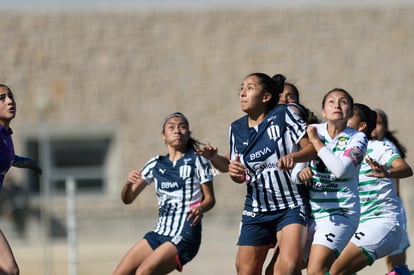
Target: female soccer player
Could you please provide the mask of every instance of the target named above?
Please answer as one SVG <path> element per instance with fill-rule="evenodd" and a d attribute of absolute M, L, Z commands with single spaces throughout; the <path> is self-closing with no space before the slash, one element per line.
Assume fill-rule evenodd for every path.
<path fill-rule="evenodd" d="M 4 178 L 5 175 L 14 162 L 15 158 L 14 148 L 12 138 L 12 131 L 9 126 L 12 119 L 14 119 L 16 114 L 16 104 L 13 93 L 9 87 L 3 84 L 0 84 L 0 158 L 0 188 L 2 187 Z M 2 254 L 0 258 L 0 273 L 9 274 L 19 274 L 19 269 L 9 244 L 3 232 L 0 230 L 0 250 Z"/>
<path fill-rule="evenodd" d="M 384 142 L 370 139 L 368 143 L 367 154 L 361 166 L 358 185 L 361 205 L 361 212 L 359 226 L 352 238 L 333 265 L 330 271 L 331 274 L 348 274 L 355 273 L 367 266 L 372 265 L 374 261 L 389 254 L 399 247 L 402 234 L 404 230 L 402 216 L 400 209 L 402 206 L 401 201 L 398 197 L 394 178 L 402 178 L 412 176 L 412 170 L 409 165 L 405 162 L 397 152 L 393 151 L 391 147 Z M 363 132 L 368 136 L 375 127 L 376 121 L 376 112 L 372 110 L 367 106 L 362 104 L 354 104 L 354 116 L 348 120 L 348 126 Z"/>
<path fill-rule="evenodd" d="M 406 251 L 410 245 L 407 229 L 407 224 L 406 211 L 403 203 L 401 200 L 402 207 L 400 208 L 403 219 L 403 224 L 404 230 L 402 234 L 402 239 L 398 248 L 385 258 L 388 270 L 390 274 L 394 271 L 401 275 L 405 275 L 411 273 L 406 264 Z M 383 110 L 379 109 L 375 109 L 377 116 L 377 123 L 375 128 L 372 133 L 373 138 L 382 141 L 390 146 L 395 152 L 399 153 L 404 160 L 406 156 L 406 149 L 401 143 L 395 135 L 395 133 L 389 129 L 388 116 Z M 397 193 L 399 196 L 399 179 L 395 179 Z"/>
<path fill-rule="evenodd" d="M 345 89 L 335 88 L 325 95 L 322 102 L 322 114 L 326 121 L 325 123 L 309 125 L 307 131 L 309 140 L 316 150 L 318 157 L 310 162 L 310 168 L 303 169 L 299 174 L 299 179 L 308 185 L 312 215 L 314 222 L 314 234 L 307 269 L 307 275 L 322 275 L 328 272 L 336 258 L 346 245 L 353 235 L 358 225 L 360 209 L 358 190 L 358 175 L 361 163 L 366 152 L 368 140 L 364 134 L 354 129 L 347 127 L 347 121 L 353 114 L 353 98 Z"/>
<path fill-rule="evenodd" d="M 299 101 L 299 91 L 297 87 L 293 83 L 285 82 L 283 92 L 279 95 L 279 99 L 278 104 L 286 104 L 290 106 L 307 124 L 318 123 L 320 122 L 316 115 L 306 107 L 302 105 Z M 279 253 L 279 249 L 277 245 L 274 248 L 274 253 L 266 269 L 265 274 L 270 275 L 274 274 L 274 266 L 277 259 Z M 299 172 L 300 167 L 306 167 L 309 163 L 297 163 L 298 167 L 294 170 Z M 303 263 L 303 265 L 306 265 L 308 255 L 309 254 L 305 253 Z M 271 78 L 276 79 L 280 76 L 278 73 Z M 291 174 L 291 178 L 297 176 Z M 302 184 L 299 181 L 298 184 Z"/>
<path fill-rule="evenodd" d="M 159 205 L 159 217 L 154 230 L 149 232 L 130 249 L 120 262 L 113 274 L 119 275 L 140 274 L 167 274 L 176 269 L 179 270 L 197 254 L 201 241 L 201 221 L 203 214 L 211 209 L 215 203 L 215 199 L 213 187 L 213 178 L 208 160 L 194 153 L 200 142 L 193 139 L 190 134 L 189 122 L 182 113 L 173 113 L 166 117 L 162 126 L 162 137 L 168 149 L 168 154 L 161 156 L 157 156 L 149 160 L 141 171 L 135 170 L 129 173 L 127 181 L 122 190 L 122 199 L 125 204 L 131 204 L 146 186 L 154 182 Z"/>
<path fill-rule="evenodd" d="M 0 83 L 0 189 L 2 188 L 4 177 L 9 169 L 12 165 L 21 168 L 29 168 L 34 170 L 39 173 L 42 171 L 35 161 L 29 158 L 16 156 L 15 154 L 12 136 L 13 132 L 10 126 L 11 121 L 16 117 L 16 102 L 12 91 L 9 86 Z M 0 249 L 1 253 L 0 260 L 0 274 L 19 274 L 19 269 L 9 244 L 3 232 L 0 229 Z"/>
<path fill-rule="evenodd" d="M 295 162 L 310 160 L 316 155 L 306 136 L 306 125 L 293 110 L 285 105 L 278 105 L 279 95 L 283 90 L 285 78 L 281 75 L 275 80 L 263 73 L 254 73 L 245 77 L 241 85 L 239 98 L 241 109 L 246 115 L 233 122 L 230 127 L 230 163 L 228 167 L 229 173 L 233 181 L 246 184 L 247 190 L 238 243 L 239 247 L 236 260 L 237 274 L 261 274 L 263 266 L 269 247 L 275 244 L 277 239 L 280 252 L 275 267 L 275 271 L 281 274 L 300 274 L 302 254 L 306 238 L 308 213 L 305 185 L 297 185 L 291 184 L 289 170 Z"/>

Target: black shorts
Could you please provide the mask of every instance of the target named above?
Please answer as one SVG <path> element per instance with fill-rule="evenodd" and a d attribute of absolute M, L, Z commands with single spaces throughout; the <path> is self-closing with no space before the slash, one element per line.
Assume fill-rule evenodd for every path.
<path fill-rule="evenodd" d="M 275 211 L 258 213 L 254 212 L 244 211 L 243 212 L 238 243 L 238 245 L 246 245 L 255 246 L 268 245 L 272 248 L 276 243 L 276 233 L 285 226 L 291 224 L 301 224 L 307 227 L 308 221 L 308 208 L 305 206 L 300 206 L 295 208 L 291 208 Z"/>
<path fill-rule="evenodd" d="M 195 226 L 188 228 L 186 233 L 183 234 L 184 236 L 179 235 L 175 236 L 164 236 L 152 231 L 145 234 L 144 239 L 146 239 L 153 250 L 154 250 L 164 243 L 166 242 L 170 242 L 175 245 L 178 251 L 178 256 L 177 263 L 179 267 L 178 270 L 181 271 L 181 267 L 183 266 L 194 258 L 198 252 L 199 248 L 201 244 L 201 225 L 200 223 Z M 188 234 L 188 230 L 193 231 L 193 234 Z M 191 235 L 191 239 L 187 236 Z"/>

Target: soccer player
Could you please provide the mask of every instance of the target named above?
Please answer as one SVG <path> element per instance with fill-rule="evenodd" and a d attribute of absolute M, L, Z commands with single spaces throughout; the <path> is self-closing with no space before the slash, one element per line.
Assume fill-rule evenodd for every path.
<path fill-rule="evenodd" d="M 238 274 L 248 275 L 261 274 L 265 258 L 270 247 L 275 244 L 277 239 L 280 252 L 274 269 L 281 274 L 300 274 L 302 254 L 306 238 L 308 215 L 308 211 L 305 185 L 291 185 L 289 169 L 293 167 L 295 162 L 311 160 L 316 154 L 306 135 L 306 125 L 292 109 L 286 105 L 278 105 L 279 95 L 284 89 L 285 76 L 281 75 L 274 79 L 263 73 L 253 73 L 245 77 L 241 85 L 239 98 L 241 109 L 246 115 L 233 122 L 230 127 L 230 163 L 228 167 L 229 174 L 233 181 L 246 184 L 247 190 L 239 235 L 236 265 Z"/>
<path fill-rule="evenodd" d="M 388 270 L 391 274 L 394 270 L 397 274 L 401 275 L 411 274 L 406 264 L 406 251 L 410 245 L 407 229 L 407 221 L 405 208 L 402 201 L 401 202 L 402 207 L 400 209 L 402 214 L 403 220 L 403 224 L 404 230 L 402 234 L 402 239 L 398 248 L 385 258 Z M 390 146 L 395 152 L 399 153 L 404 160 L 406 156 L 406 149 L 400 142 L 394 134 L 389 128 L 388 117 L 384 111 L 380 109 L 376 109 L 377 117 L 377 123 L 375 128 L 372 133 L 373 138 L 384 142 Z M 397 193 L 399 196 L 399 180 L 395 179 Z"/>
<path fill-rule="evenodd" d="M 372 265 L 374 261 L 391 253 L 399 246 L 404 229 L 401 211 L 402 204 L 397 194 L 394 178 L 400 178 L 412 176 L 412 169 L 403 159 L 402 157 L 387 144 L 382 141 L 370 139 L 368 143 L 367 154 L 361 166 L 358 185 L 360 198 L 361 208 L 360 220 L 359 225 L 354 235 L 331 268 L 330 273 L 335 275 L 356 273 L 368 265 Z M 348 120 L 348 126 L 363 132 L 369 137 L 376 124 L 377 114 L 367 106 L 362 104 L 354 104 L 354 114 L 352 118 Z"/>
<path fill-rule="evenodd" d="M 279 95 L 279 99 L 278 104 L 286 104 L 290 106 L 307 124 L 318 123 L 320 122 L 316 115 L 306 107 L 302 105 L 299 101 L 299 91 L 297 87 L 293 83 L 285 82 L 283 92 Z M 274 266 L 279 253 L 279 249 L 277 245 L 274 248 L 274 253 L 266 269 L 265 274 L 270 275 L 274 274 Z M 308 254 L 306 250 L 303 261 L 303 265 L 305 268 L 307 261 Z M 295 165 L 305 168 L 309 163 L 299 163 Z M 271 78 L 277 79 L 280 75 L 278 73 Z M 291 175 L 291 179 L 295 177 L 295 175 Z M 295 171 L 299 171 L 297 167 Z"/>
<path fill-rule="evenodd" d="M 17 109 L 16 108 L 16 102 L 12 91 L 9 86 L 0 83 L 0 190 L 3 185 L 4 177 L 12 165 L 22 168 L 30 168 L 40 173 L 41 169 L 36 162 L 29 158 L 16 156 L 15 154 L 12 136 L 13 132 L 10 126 L 11 121 L 15 118 Z M 9 244 L 3 232 L 0 229 L 0 249 L 1 253 L 0 260 L 0 274 L 19 274 L 19 269 Z"/>
<path fill-rule="evenodd" d="M 182 114 L 177 112 L 166 116 L 162 126 L 162 137 L 169 151 L 166 155 L 154 157 L 147 162 L 141 171 L 135 170 L 130 172 L 121 194 L 122 199 L 125 204 L 131 204 L 148 184 L 154 183 L 159 205 L 159 218 L 153 230 L 149 232 L 130 249 L 122 259 L 113 273 L 114 275 L 145 274 L 166 274 L 171 272 L 175 269 L 181 271 L 183 265 L 192 260 L 198 252 L 201 242 L 201 222 L 203 214 L 211 209 L 215 203 L 215 199 L 213 187 L 213 178 L 210 163 L 204 157 L 195 154 L 195 150 L 199 146 L 199 142 L 192 138 L 187 118 Z"/>
<path fill-rule="evenodd" d="M 298 179 L 309 186 L 309 193 L 314 232 L 307 268 L 307 275 L 322 275 L 328 272 L 336 258 L 341 252 L 353 235 L 358 225 L 360 209 L 358 190 L 358 176 L 361 163 L 366 152 L 368 140 L 364 134 L 354 129 L 347 127 L 347 121 L 353 114 L 353 98 L 347 91 L 341 88 L 334 88 L 325 95 L 322 102 L 322 114 L 327 122 L 309 125 L 307 129 L 309 140 L 317 152 L 317 158 L 311 161 L 310 166 L 300 171 Z"/>

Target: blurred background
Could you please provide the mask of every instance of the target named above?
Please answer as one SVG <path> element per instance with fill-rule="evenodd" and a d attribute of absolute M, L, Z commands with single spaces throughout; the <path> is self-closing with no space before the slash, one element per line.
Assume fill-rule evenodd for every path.
<path fill-rule="evenodd" d="M 37 275 L 110 274 L 129 247 L 150 230 L 156 221 L 157 205 L 153 190 L 149 187 L 131 206 L 121 204 L 120 191 L 130 170 L 140 168 L 152 156 L 166 152 L 161 136 L 161 122 L 166 114 L 177 111 L 182 112 L 189 118 L 193 135 L 199 140 L 219 147 L 219 153 L 228 153 L 228 128 L 231 122 L 242 115 L 238 102 L 238 91 L 243 78 L 251 72 L 282 73 L 300 89 L 302 103 L 319 115 L 323 94 L 336 86 L 350 91 L 356 101 L 385 111 L 389 117 L 389 126 L 407 149 L 407 161 L 414 166 L 413 122 L 414 84 L 414 2 L 406 0 L 348 1 L 229 0 L 197 1 L 171 0 L 73 1 L 31 0 L 0 1 L 0 59 L 0 82 L 10 85 L 14 91 L 19 112 L 12 123 L 16 153 L 39 160 L 44 171 L 40 177 L 32 172 L 11 168 L 0 197 L 0 227 L 8 237 L 23 274 Z M 215 177 L 216 207 L 205 215 L 202 246 L 198 256 L 184 268 L 183 274 L 235 274 L 234 263 L 239 222 L 245 191 L 244 186 L 233 183 L 227 175 L 219 174 Z M 401 194 L 407 210 L 410 239 L 414 241 L 414 177 L 401 181 Z M 358 274 L 385 274 L 385 263 L 381 260 Z M 408 248 L 408 264 L 414 269 L 414 248 Z"/>

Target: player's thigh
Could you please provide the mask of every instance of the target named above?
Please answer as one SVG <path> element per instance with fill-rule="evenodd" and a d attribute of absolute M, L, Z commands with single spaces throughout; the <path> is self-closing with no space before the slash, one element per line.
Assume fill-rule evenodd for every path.
<path fill-rule="evenodd" d="M 177 259 L 178 251 L 175 245 L 170 242 L 165 242 L 153 251 L 149 257 L 147 257 L 137 270 L 136 274 L 165 274 L 169 273 L 174 270 L 180 268 L 179 263 Z"/>
<path fill-rule="evenodd" d="M 141 239 L 131 247 L 123 257 L 113 273 L 113 275 L 135 274 L 136 269 L 153 253 L 153 250 L 146 239 Z"/>
<path fill-rule="evenodd" d="M 274 270 L 276 274 L 299 274 L 302 267 L 302 263 L 303 253 L 305 246 L 307 229 L 305 225 L 294 223 L 296 224 L 290 224 L 282 228 L 282 230 L 278 231 L 277 235 L 279 250 L 280 248 L 279 254 Z"/>
<path fill-rule="evenodd" d="M 330 270 L 330 274 L 350 274 L 358 271 L 370 264 L 368 257 L 363 252 L 360 247 L 357 246 L 351 242 L 349 242 L 340 255 L 334 262 Z"/>
<path fill-rule="evenodd" d="M 277 233 L 277 238 L 281 256 L 286 256 L 292 258 L 300 257 L 304 249 L 306 241 L 307 233 L 307 227 L 301 224 L 289 224 Z"/>
<path fill-rule="evenodd" d="M 11 249 L 9 244 L 2 231 L 0 229 L 0 249 L 1 253 L 0 262 L 0 270 L 6 271 L 12 273 L 16 272 L 18 271 L 18 267 Z"/>
<path fill-rule="evenodd" d="M 311 248 L 308 265 L 307 267 L 307 271 L 309 275 L 318 274 L 324 274 L 324 273 L 329 271 L 329 270 L 336 258 L 336 255 L 335 251 L 331 249 L 326 246 L 317 244 L 313 244 Z"/>
<path fill-rule="evenodd" d="M 237 256 L 237 261 L 239 274 L 260 274 L 269 249 L 269 246 L 266 245 L 258 246 L 240 245 L 238 249 Z"/>

